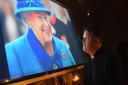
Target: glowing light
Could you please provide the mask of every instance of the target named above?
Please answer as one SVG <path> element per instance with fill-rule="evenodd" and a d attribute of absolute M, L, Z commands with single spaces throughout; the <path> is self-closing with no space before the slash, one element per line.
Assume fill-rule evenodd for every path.
<path fill-rule="evenodd" d="M 5 82 L 9 82 L 8 78 L 6 81 L 5 79 Z"/>
<path fill-rule="evenodd" d="M 75 75 L 73 79 L 74 82 L 79 80 L 81 78 L 77 75 Z"/>
<path fill-rule="evenodd" d="M 87 16 L 90 16 L 90 13 L 88 11 Z"/>

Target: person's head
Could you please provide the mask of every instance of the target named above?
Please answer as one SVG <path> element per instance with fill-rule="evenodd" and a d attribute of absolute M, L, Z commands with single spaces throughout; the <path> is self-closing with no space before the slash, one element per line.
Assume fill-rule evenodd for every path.
<path fill-rule="evenodd" d="M 89 54 L 89 55 L 93 55 L 101 48 L 103 43 L 102 44 L 103 39 L 101 34 L 98 28 L 99 28 L 101 27 L 95 24 L 91 24 L 93 25 L 88 25 L 90 26 L 86 27 L 83 35 L 83 51 Z"/>
<path fill-rule="evenodd" d="M 23 19 L 32 29 L 34 33 L 38 39 L 42 43 L 51 41 L 52 37 L 51 34 L 52 36 L 51 31 L 51 26 L 49 22 L 49 18 L 48 16 L 50 15 L 50 11 L 49 10 L 45 8 L 44 4 L 40 2 L 42 1 L 38 0 L 17 0 L 17 8 L 15 12 L 15 14 L 16 18 L 21 19 Z"/>
<path fill-rule="evenodd" d="M 32 11 L 30 12 L 24 12 L 23 15 L 24 19 L 26 22 L 32 29 L 34 33 L 39 40 L 44 41 L 46 42 L 51 41 L 52 37 L 51 30 L 51 26 L 49 22 L 49 19 L 46 13 L 45 12 L 37 11 Z"/>

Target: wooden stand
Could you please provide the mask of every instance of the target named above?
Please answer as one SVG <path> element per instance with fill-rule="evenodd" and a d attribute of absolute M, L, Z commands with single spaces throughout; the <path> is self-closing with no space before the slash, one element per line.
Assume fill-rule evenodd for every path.
<path fill-rule="evenodd" d="M 62 85 L 62 81 L 63 81 L 63 85 L 73 85 L 72 81 L 73 77 L 73 72 L 77 71 L 85 67 L 83 66 L 85 65 L 81 65 L 79 66 L 73 67 L 69 69 L 57 72 L 50 74 L 45 75 L 38 77 L 34 78 L 21 81 L 20 81 L 13 83 L 7 84 L 10 85 L 52 85 L 56 84 L 54 85 Z M 51 84 L 50 84 L 46 84 L 46 81 L 48 81 L 48 83 L 50 83 L 51 82 Z M 5 80 L 5 82 L 10 82 L 6 80 Z M 55 80 L 53 81 L 52 83 L 52 80 Z M 59 78 L 60 76 L 60 80 Z M 53 84 L 53 82 L 55 83 Z M 50 80 L 51 78 L 51 81 Z"/>

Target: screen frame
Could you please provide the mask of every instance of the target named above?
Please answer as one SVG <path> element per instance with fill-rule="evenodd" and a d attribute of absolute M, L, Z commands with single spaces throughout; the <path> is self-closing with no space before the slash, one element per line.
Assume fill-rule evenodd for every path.
<path fill-rule="evenodd" d="M 71 66 L 64 68 L 58 70 L 58 69 L 53 71 L 43 72 L 44 73 L 35 74 L 27 76 L 21 77 L 15 79 L 11 79 L 10 81 L 10 79 L 6 79 L 6 80 L 0 82 L 0 84 L 4 85 L 8 84 L 9 85 L 25 85 L 30 84 L 44 80 L 55 77 L 63 75 L 74 72 L 75 71 L 79 70 L 84 68 L 84 64 L 78 64 L 80 65 L 72 66 Z"/>
<path fill-rule="evenodd" d="M 4 16 L 2 9 L 0 9 L 0 67 L 2 68 L 0 72 L 0 79 L 2 79 L 2 80 L 10 78 L 9 73 L 7 61 L 5 50 L 4 43 L 3 35 L 4 37 L 3 33 L 4 25 L 3 26 L 4 19 L 3 14 Z"/>
<path fill-rule="evenodd" d="M 3 54 L 4 52 L 4 58 L 6 59 L 4 59 L 6 62 L 6 66 L 5 65 L 7 72 L 6 72 L 8 75 L 5 80 L 0 80 L 0 83 L 5 84 L 9 84 L 19 82 L 30 79 L 40 77 L 40 76 L 51 75 L 49 74 L 55 75 L 55 73 L 60 72 L 66 71 L 72 68 L 77 68 L 77 67 L 85 64 L 85 62 L 80 64 L 76 64 L 75 66 L 70 66 L 59 69 L 48 71 L 36 74 L 29 75 L 16 78 L 12 79 L 10 79 L 9 74 L 9 69 L 7 67 L 8 67 L 7 62 L 5 48 L 4 48 L 2 52 Z M 81 49 L 82 47 L 82 45 L 80 41 L 80 38 L 77 32 L 75 21 L 73 18 L 73 16 L 72 16 L 70 8 L 69 8 L 65 5 L 64 5 L 57 1 L 53 0 L 50 1 L 52 1 L 59 5 L 63 7 L 67 10 L 72 23 L 73 28 L 76 28 L 72 30 L 74 30 L 77 37 L 76 38 L 78 42 L 80 45 L 79 45 Z M 2 41 L 3 39 L 2 43 L 3 43 L 4 39 L 3 38 L 3 33 L 1 33 L 0 34 L 2 34 Z M 84 53 L 82 54 L 83 56 L 84 58 Z M 5 46 L 4 45 L 4 44 L 1 45 Z"/>

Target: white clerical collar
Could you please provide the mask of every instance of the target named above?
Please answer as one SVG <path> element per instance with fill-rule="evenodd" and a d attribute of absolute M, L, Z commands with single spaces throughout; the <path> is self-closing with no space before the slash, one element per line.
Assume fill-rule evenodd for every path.
<path fill-rule="evenodd" d="M 91 55 L 91 59 L 94 59 L 95 58 L 94 55 Z"/>

